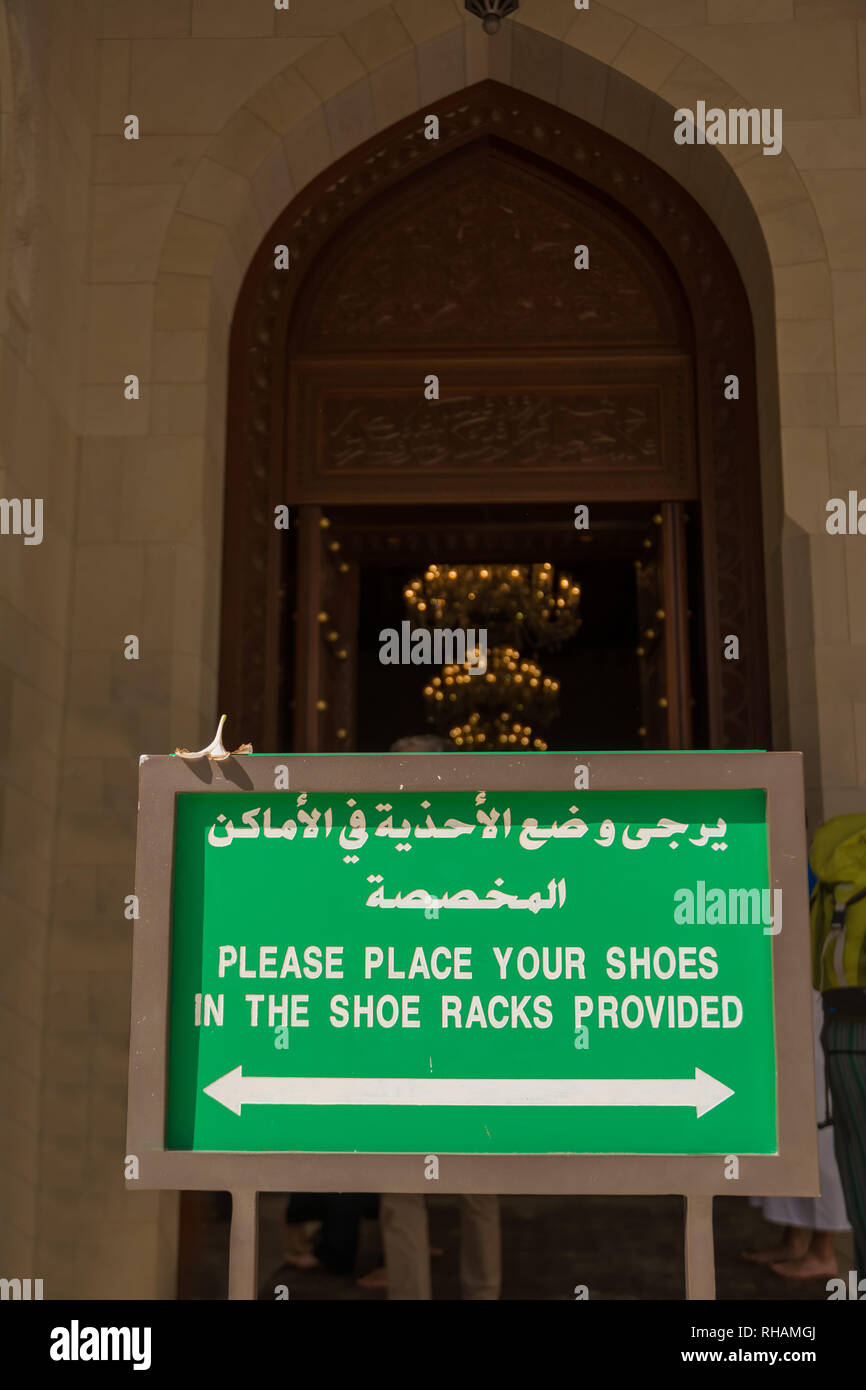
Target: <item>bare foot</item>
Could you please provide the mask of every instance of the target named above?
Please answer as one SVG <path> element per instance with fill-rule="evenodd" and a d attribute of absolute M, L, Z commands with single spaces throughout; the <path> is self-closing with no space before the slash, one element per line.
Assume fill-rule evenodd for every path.
<path fill-rule="evenodd" d="M 358 1287 L 371 1290 L 384 1289 L 388 1286 L 387 1272 L 386 1268 L 382 1266 L 357 1279 L 356 1283 Z"/>
<path fill-rule="evenodd" d="M 317 1270 L 323 1268 L 322 1264 L 314 1254 L 310 1253 L 296 1253 L 292 1252 L 284 1255 L 284 1263 L 290 1267 L 302 1270 Z"/>
<path fill-rule="evenodd" d="M 831 1261 L 824 1260 L 810 1250 L 804 1255 L 797 1259 L 791 1259 L 770 1265 L 773 1271 L 784 1278 L 796 1280 L 823 1279 L 835 1276 L 838 1272 L 838 1266 L 835 1260 Z"/>
<path fill-rule="evenodd" d="M 762 1265 L 771 1265 L 777 1262 L 787 1262 L 801 1258 L 803 1252 L 787 1244 L 770 1249 L 754 1251 L 741 1251 L 741 1258 Z"/>

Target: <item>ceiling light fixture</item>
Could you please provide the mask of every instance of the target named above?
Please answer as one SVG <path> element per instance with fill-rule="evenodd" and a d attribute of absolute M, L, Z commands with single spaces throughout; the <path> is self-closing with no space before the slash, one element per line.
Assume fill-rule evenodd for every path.
<path fill-rule="evenodd" d="M 465 0 L 465 9 L 471 14 L 481 19 L 484 31 L 489 35 L 495 35 L 499 30 L 502 19 L 518 10 L 519 6 L 519 0 Z"/>

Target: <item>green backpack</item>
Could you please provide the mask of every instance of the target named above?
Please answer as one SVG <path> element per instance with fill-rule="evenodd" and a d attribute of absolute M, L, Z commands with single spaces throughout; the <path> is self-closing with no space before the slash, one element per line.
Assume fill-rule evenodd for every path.
<path fill-rule="evenodd" d="M 821 992 L 831 989 L 866 986 L 866 814 L 847 814 L 832 818 L 816 831 L 809 850 L 809 861 L 818 881 L 813 888 L 810 903 L 813 985 Z"/>

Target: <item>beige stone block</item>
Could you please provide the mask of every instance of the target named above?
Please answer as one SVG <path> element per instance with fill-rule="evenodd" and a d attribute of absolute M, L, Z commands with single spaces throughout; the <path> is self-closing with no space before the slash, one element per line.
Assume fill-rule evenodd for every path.
<path fill-rule="evenodd" d="M 85 361 L 85 381 L 120 383 L 128 372 L 146 374 L 150 356 L 150 342 L 155 288 L 151 285 L 128 284 L 110 285 L 94 284 L 89 287 Z"/>
<path fill-rule="evenodd" d="M 281 136 L 289 133 L 298 121 L 320 106 L 320 97 L 295 69 L 289 69 L 264 85 L 247 103 L 248 109 Z"/>
<path fill-rule="evenodd" d="M 489 55 L 488 66 L 490 79 L 511 86 L 512 48 L 512 41 L 515 30 L 514 26 L 503 25 L 498 34 L 489 37 Z M 572 51 L 563 45 L 563 52 Z"/>
<path fill-rule="evenodd" d="M 775 293 L 776 311 L 779 319 L 805 319 L 830 317 L 833 313 L 833 302 L 829 269 L 823 260 L 814 263 L 774 266 L 773 273 Z"/>
<path fill-rule="evenodd" d="M 785 122 L 784 130 L 785 148 L 800 169 L 838 169 L 866 167 L 866 119 Z"/>
<path fill-rule="evenodd" d="M 405 28 L 415 43 L 420 45 L 449 31 L 463 28 L 462 20 L 452 0 L 393 0 L 393 8 Z"/>
<path fill-rule="evenodd" d="M 512 82 L 514 87 L 546 100 L 558 90 L 560 82 L 563 44 L 545 34 L 537 33 L 522 24 L 512 34 Z"/>
<path fill-rule="evenodd" d="M 297 123 L 290 134 L 284 138 L 284 146 L 294 187 L 298 192 L 333 161 L 330 138 L 323 108 L 319 108 Z"/>
<path fill-rule="evenodd" d="M 0 1003 L 13 1010 L 23 1018 L 40 1027 L 43 1015 L 42 1000 L 43 976 L 42 971 L 24 959 L 18 952 L 4 953 L 4 969 L 0 977 Z M 18 1115 L 23 1120 L 24 1116 Z"/>
<path fill-rule="evenodd" d="M 356 54 L 341 37 L 333 37 L 317 45 L 296 60 L 295 67 L 322 100 L 326 101 L 337 93 L 361 80 L 365 75 L 364 68 Z"/>
<path fill-rule="evenodd" d="M 466 83 L 466 58 L 462 26 L 424 42 L 417 50 L 420 100 L 422 104 L 434 102 L 462 88 Z"/>
<path fill-rule="evenodd" d="M 126 140 L 122 135 L 106 136 L 95 137 L 93 183 L 150 184 L 185 184 L 209 145 L 206 136 L 162 136 L 144 135 L 136 141 Z"/>
<path fill-rule="evenodd" d="M 205 276 L 172 274 L 161 270 L 155 288 L 153 325 L 155 330 L 171 331 L 201 329 L 207 328 L 209 319 L 210 286 Z"/>
<path fill-rule="evenodd" d="M 341 91 L 323 106 L 328 129 L 333 157 L 338 158 L 375 134 L 375 123 L 369 78 L 365 76 L 363 80 Z"/>
<path fill-rule="evenodd" d="M 229 238 L 239 263 L 245 270 L 257 251 L 267 228 L 262 219 L 254 200 L 251 195 L 227 230 Z"/>
<path fill-rule="evenodd" d="M 862 17 L 862 0 L 794 0 L 795 18 L 799 20 L 823 21 L 845 19 L 854 20 Z"/>
<path fill-rule="evenodd" d="M 692 26 L 705 21 L 707 0 L 605 0 L 605 7 L 650 29 L 672 28 L 682 25 Z"/>
<path fill-rule="evenodd" d="M 212 295 L 212 317 L 209 326 L 209 338 L 213 337 L 213 332 L 218 324 L 227 324 L 231 319 L 244 273 L 239 263 L 231 240 L 227 238 L 216 259 L 210 283 Z"/>
<path fill-rule="evenodd" d="M 684 57 L 683 51 L 647 29 L 637 29 L 626 41 L 614 60 L 614 68 L 652 91 L 656 91 L 675 70 Z"/>
<path fill-rule="evenodd" d="M 838 424 L 838 408 L 836 396 L 836 381 L 834 375 L 817 374 L 784 374 L 780 379 L 780 405 L 782 424 L 787 427 L 806 427 Z"/>
<path fill-rule="evenodd" d="M 849 589 L 846 571 L 847 551 L 858 545 L 860 537 L 850 538 L 828 534 L 824 532 L 810 537 L 810 547 L 813 621 L 816 644 L 848 644 L 851 639 L 849 629 Z"/>
<path fill-rule="evenodd" d="M 120 514 L 121 534 L 133 545 L 156 541 L 177 543 L 201 538 L 202 530 L 202 504 L 204 481 L 202 440 L 165 436 L 127 442 L 124 451 L 124 460 L 115 485 L 120 496 Z M 153 573 L 149 569 L 146 579 L 153 585 Z"/>
<path fill-rule="evenodd" d="M 819 704 L 829 700 L 846 700 L 852 703 L 866 700 L 866 646 L 863 641 L 866 636 L 866 624 L 862 624 L 859 635 L 852 634 L 852 644 L 843 643 L 816 646 L 815 661 Z"/>
<path fill-rule="evenodd" d="M 519 11 L 509 22 L 514 29 L 525 28 L 558 39 L 563 38 L 574 23 L 575 17 L 573 4 L 566 4 L 559 0 L 522 0 Z"/>
<path fill-rule="evenodd" d="M 641 152 L 646 150 L 656 103 L 653 94 L 631 79 L 611 69 L 608 79 L 602 127 L 624 143 Z"/>
<path fill-rule="evenodd" d="M 52 696 L 13 680 L 12 687 L 8 742 L 3 755 L 9 776 L 20 786 L 26 786 L 25 764 L 28 757 L 32 758 L 34 771 L 38 782 L 47 788 L 52 786 L 60 745 L 62 725 L 62 707 L 56 695 Z M 37 940 L 36 924 L 28 924 L 28 937 Z M 67 564 L 71 565 L 72 553 L 70 548 Z M 62 575 L 65 584 L 69 569 Z"/>
<path fill-rule="evenodd" d="M 251 188 L 254 201 L 265 226 L 270 227 L 272 223 L 288 205 L 294 195 L 294 190 L 283 145 L 279 143 L 263 161 L 251 178 Z"/>
<path fill-rule="evenodd" d="M 416 56 L 413 49 L 371 75 L 370 84 L 374 113 L 375 129 L 381 130 L 417 111 L 420 102 Z"/>
<path fill-rule="evenodd" d="M 101 44 L 99 80 L 98 129 L 103 133 L 122 134 L 124 117 L 131 112 L 129 101 L 129 90 L 131 57 L 129 41 L 108 41 Z"/>
<path fill-rule="evenodd" d="M 708 10 L 707 16 L 709 24 L 726 24 L 782 22 L 794 19 L 793 0 L 707 0 Z"/>
<path fill-rule="evenodd" d="M 208 276 L 211 272 L 225 236 L 225 229 L 219 224 L 175 212 L 164 239 L 160 264 L 160 274 L 165 272 L 188 276 Z"/>
<path fill-rule="evenodd" d="M 808 533 L 823 531 L 826 518 L 826 501 L 829 494 L 829 472 L 826 433 L 823 429 L 782 429 L 782 441 L 784 501 L 786 514 Z"/>
<path fill-rule="evenodd" d="M 778 322 L 778 356 L 780 373 L 832 372 L 835 366 L 832 322 L 827 320 L 794 320 Z"/>
<path fill-rule="evenodd" d="M 743 23 L 677 30 L 676 42 L 714 70 L 751 104 L 783 109 L 785 119 L 794 120 L 859 115 L 859 82 L 852 26 L 841 24 L 800 23 L 781 31 L 776 23 Z"/>
<path fill-rule="evenodd" d="M 277 11 L 275 31 L 278 36 L 314 35 L 319 37 L 341 33 L 350 25 L 382 7 L 383 0 L 291 0 L 290 11 Z"/>
<path fill-rule="evenodd" d="M 674 109 L 687 108 L 695 112 L 697 100 L 702 100 L 708 105 L 726 109 L 742 107 L 743 103 L 740 95 L 710 67 L 690 56 L 686 56 L 672 73 L 659 87 L 659 95 L 674 108 L 670 113 L 671 140 L 673 140 L 674 122 Z M 681 149 L 714 149 L 722 155 L 729 164 L 736 167 L 753 157 L 754 151 L 751 146 L 728 145 L 714 147 L 682 146 Z"/>
<path fill-rule="evenodd" d="M 0 1187 L 0 1227 L 3 1231 L 4 1265 L 10 1269 L 31 1269 L 40 1267 L 35 1251 L 36 1203 L 36 1185 L 23 1177 L 11 1177 L 4 1171 Z"/>
<path fill-rule="evenodd" d="M 140 397 L 138 401 L 125 399 L 123 383 L 120 379 L 116 385 L 88 384 L 83 388 L 83 400 L 85 432 L 95 435 L 145 435 L 150 427 L 152 391 L 148 383 L 142 380 Z"/>
<path fill-rule="evenodd" d="M 130 107 L 140 117 L 142 129 L 155 134 L 214 134 L 220 131 L 234 111 L 248 103 L 266 83 L 316 46 L 313 38 L 273 38 L 264 43 L 259 39 L 201 39 L 194 40 L 144 40 L 133 43 L 130 85 Z"/>
<path fill-rule="evenodd" d="M 840 425 L 860 426 L 866 423 L 866 373 L 855 374 L 839 373 L 837 378 L 839 421 Z"/>
<path fill-rule="evenodd" d="M 208 156 L 217 164 L 249 178 L 262 162 L 279 144 L 274 129 L 249 109 L 245 107 L 235 113 L 210 145 Z"/>
<path fill-rule="evenodd" d="M 843 373 L 866 372 L 866 271 L 860 270 L 834 271 L 831 278 L 835 313 L 834 317 L 836 360 L 839 371 Z"/>
<path fill-rule="evenodd" d="M 821 228 L 813 203 L 805 199 L 803 202 L 769 210 L 761 215 L 761 225 L 774 266 L 808 262 L 823 261 L 825 257 L 825 246 Z"/>
<path fill-rule="evenodd" d="M 606 7 L 591 3 L 589 9 L 578 14 L 564 36 L 566 43 L 606 63 L 611 64 L 635 29 L 634 22 Z"/>
<path fill-rule="evenodd" d="M 556 103 L 567 111 L 594 125 L 601 125 L 606 94 L 608 67 L 573 46 L 563 46 L 559 88 Z"/>
<path fill-rule="evenodd" d="M 178 206 L 178 213 L 229 226 L 236 221 L 250 197 L 250 186 L 247 178 L 208 159 L 203 159 L 187 185 Z"/>
<path fill-rule="evenodd" d="M 142 594 L 143 557 L 139 547 L 123 543 L 108 545 L 80 545 L 76 554 L 70 634 L 72 644 L 80 650 L 121 653 L 124 636 L 136 632 Z"/>
<path fill-rule="evenodd" d="M 855 427 L 829 429 L 828 435 L 831 486 L 834 496 L 846 496 L 849 489 L 864 493 L 864 475 L 866 475 L 866 429 Z"/>
<path fill-rule="evenodd" d="M 172 651 L 198 659 L 201 652 L 206 609 L 209 602 L 210 583 L 204 554 L 201 548 L 182 544 L 176 548 L 175 559 L 178 592 L 184 594 L 184 603 L 175 605 L 172 635 Z"/>
<path fill-rule="evenodd" d="M 857 761 L 857 780 L 859 785 L 866 785 L 866 701 L 854 702 L 853 708 L 854 730 Z M 861 655 L 861 660 L 866 664 L 866 650 Z"/>
<path fill-rule="evenodd" d="M 143 187 L 128 187 L 117 185 L 102 185 L 93 188 L 90 263 L 90 278 L 97 282 L 132 281 L 145 282 L 155 280 L 160 252 L 177 195 L 177 187 L 170 185 L 150 185 Z"/>
<path fill-rule="evenodd" d="M 778 157 L 766 157 L 759 152 L 753 157 L 737 166 L 737 176 L 748 195 L 753 207 L 759 213 L 803 201 L 808 195 L 801 177 L 792 162 L 783 151 Z"/>
<path fill-rule="evenodd" d="M 40 921 L 40 952 L 25 948 L 18 953 L 31 964 L 39 965 L 44 952 L 47 933 L 44 910 L 48 893 L 29 894 L 31 875 L 35 874 L 40 878 L 46 873 L 54 848 L 53 808 L 34 800 L 34 790 L 38 795 L 41 790 L 31 779 L 29 786 L 21 788 L 8 781 L 0 791 L 0 811 L 4 824 L 3 870 L 1 874 L 4 899 L 15 893 L 15 904 L 11 918 L 6 921 L 6 932 L 16 923 L 24 925 L 28 912 Z M 0 1003 L 0 1013 L 5 1007 Z M 8 871 L 14 867 L 14 874 Z"/>
<path fill-rule="evenodd" d="M 830 171 L 813 170 L 804 172 L 803 177 L 816 209 L 825 241 L 830 265 L 833 269 L 866 269 L 866 170 Z"/>
<path fill-rule="evenodd" d="M 344 30 L 343 37 L 368 72 L 372 72 L 414 48 L 413 40 L 393 9 L 388 7 L 376 11 L 357 21 Z"/>
<path fill-rule="evenodd" d="M 736 172 L 717 150 L 715 159 L 706 148 L 695 147 L 693 160 L 685 165 L 688 192 L 699 202 L 721 231 L 723 227 L 736 223 L 753 247 L 757 241 L 761 240 L 754 211 L 745 197 Z M 752 303 L 752 313 L 757 327 L 760 309 L 745 266 L 740 266 Z M 772 316 L 772 297 L 762 266 L 758 283 L 766 288 L 768 311 Z M 672 160 L 662 165 L 677 178 L 678 172 Z M 650 158 L 657 158 L 651 141 L 647 148 Z M 689 147 L 673 146 L 679 155 Z"/>
<path fill-rule="evenodd" d="M 489 78 L 490 53 L 489 38 L 484 32 L 480 25 L 466 22 L 463 31 L 463 40 L 466 70 L 466 85 L 470 86 Z M 512 50 L 514 45 L 514 32 L 512 29 Z"/>
<path fill-rule="evenodd" d="M 151 432 L 154 436 L 163 435 L 176 436 L 199 435 L 204 431 L 207 400 L 207 391 L 205 385 L 173 384 L 153 386 L 153 402 Z"/>
<path fill-rule="evenodd" d="M 103 0 L 103 38 L 108 39 L 175 38 L 190 35 L 191 9 L 192 0 L 150 0 L 144 5 L 138 0 Z"/>
<path fill-rule="evenodd" d="M 240 4 L 235 0 L 193 0 L 192 19 L 192 37 L 197 38 L 221 38 L 270 37 L 274 35 L 276 13 L 273 0 L 243 0 Z"/>
<path fill-rule="evenodd" d="M 153 339 L 153 381 L 159 383 L 184 382 L 201 382 L 206 379 L 207 335 L 204 331 L 186 331 L 156 332 Z"/>
<path fill-rule="evenodd" d="M 840 701 L 828 701 L 818 705 L 820 743 L 820 754 L 822 781 L 836 787 L 850 787 L 856 785 L 857 769 L 857 755 L 852 704 Z"/>
<path fill-rule="evenodd" d="M 38 1140 L 38 1128 L 24 1125 L 10 1111 L 4 1115 L 0 1110 L 0 1122 L 3 1128 L 4 1138 L 4 1172 L 0 1183 L 8 1188 L 10 1176 L 28 1182 L 37 1168 L 39 1147 Z M 6 1232 L 4 1229 L 4 1265 L 8 1268 L 33 1268 L 29 1261 L 25 1266 L 10 1264 L 7 1251 Z"/>

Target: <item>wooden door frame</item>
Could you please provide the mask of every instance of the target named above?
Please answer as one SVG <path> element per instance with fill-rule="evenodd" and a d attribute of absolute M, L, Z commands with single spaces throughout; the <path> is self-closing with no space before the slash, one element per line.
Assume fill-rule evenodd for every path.
<path fill-rule="evenodd" d="M 305 271 L 340 226 L 408 174 L 487 134 L 557 169 L 565 179 L 625 212 L 670 262 L 688 303 L 694 329 L 696 440 L 699 481 L 709 742 L 714 747 L 769 747 L 770 722 L 759 454 L 753 331 L 748 299 L 735 263 L 718 231 L 694 199 L 664 171 L 614 137 L 547 103 L 488 80 L 424 109 L 440 116 L 441 140 L 425 140 L 421 113 L 401 121 L 346 156 L 311 183 L 275 221 L 251 264 L 239 296 L 231 333 L 219 700 L 239 733 L 260 748 L 277 748 L 280 645 L 283 623 L 280 601 L 283 533 L 273 527 L 274 507 L 296 501 L 285 493 L 286 403 L 290 318 Z M 723 659 L 723 638 L 731 632 L 740 638 L 740 660 Z M 724 379 L 733 371 L 740 378 L 741 400 L 724 400 Z M 292 271 L 274 269 L 274 245 L 289 246 Z"/>

